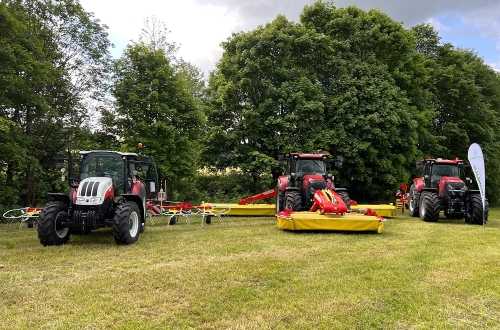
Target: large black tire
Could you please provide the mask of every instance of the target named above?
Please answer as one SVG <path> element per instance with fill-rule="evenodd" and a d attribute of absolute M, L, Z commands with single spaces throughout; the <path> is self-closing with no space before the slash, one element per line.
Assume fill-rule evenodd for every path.
<path fill-rule="evenodd" d="M 293 211 L 299 211 L 301 208 L 301 197 L 299 192 L 294 190 L 285 193 L 285 206 L 283 206 L 287 209 L 291 209 Z"/>
<path fill-rule="evenodd" d="M 418 194 L 416 189 L 415 184 L 411 184 L 409 192 L 409 198 L 408 207 L 409 215 L 412 217 L 418 217 L 419 215 L 419 211 Z"/>
<path fill-rule="evenodd" d="M 140 228 L 141 224 L 140 215 L 139 209 L 136 203 L 129 201 L 118 205 L 114 216 L 113 231 L 114 239 L 117 244 L 126 245 L 135 243 L 138 239 L 140 232 Z"/>
<path fill-rule="evenodd" d="M 420 219 L 427 222 L 437 222 L 439 218 L 440 208 L 440 200 L 437 194 L 433 192 L 423 192 L 420 197 L 420 207 L 419 211 Z"/>
<path fill-rule="evenodd" d="M 61 228 L 61 222 L 67 220 L 68 214 L 67 215 L 68 205 L 62 201 L 53 201 L 46 204 L 39 214 L 37 225 L 38 237 L 41 244 L 45 246 L 66 244 L 70 237 L 70 232 L 69 228 Z"/>
<path fill-rule="evenodd" d="M 336 193 L 342 198 L 347 207 L 348 212 L 352 211 L 351 210 L 351 204 L 349 194 L 347 191 L 340 191 Z"/>
<path fill-rule="evenodd" d="M 482 200 L 480 195 L 472 195 L 467 202 L 468 202 L 466 215 L 465 222 L 478 225 L 482 225 L 488 220 L 489 210 L 489 204 L 487 200 L 485 202 L 485 206 L 484 223 L 483 220 L 483 209 Z"/>
<path fill-rule="evenodd" d="M 284 192 L 280 191 L 279 185 L 278 187 L 277 185 L 276 200 L 276 213 L 280 213 L 279 212 L 284 210 L 284 201 L 285 197 Z"/>

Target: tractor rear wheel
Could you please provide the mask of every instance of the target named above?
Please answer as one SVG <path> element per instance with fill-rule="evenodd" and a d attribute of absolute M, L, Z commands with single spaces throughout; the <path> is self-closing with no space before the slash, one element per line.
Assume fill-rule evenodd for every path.
<path fill-rule="evenodd" d="M 408 206 L 409 214 L 411 217 L 415 217 L 419 216 L 419 209 L 417 195 L 417 191 L 415 185 L 416 184 L 411 184 L 409 192 L 409 199 Z"/>
<path fill-rule="evenodd" d="M 284 210 L 284 198 L 285 200 L 284 194 L 285 193 L 280 190 L 279 186 L 277 186 L 276 195 L 276 213 L 280 213 L 279 212 Z"/>
<path fill-rule="evenodd" d="M 63 228 L 61 225 L 63 221 L 67 221 L 68 215 L 67 213 L 68 209 L 68 205 L 62 201 L 54 201 L 45 205 L 39 215 L 37 225 L 38 237 L 41 244 L 45 246 L 52 245 L 59 245 L 66 244 L 70 237 L 70 232 L 69 228 Z"/>
<path fill-rule="evenodd" d="M 140 233 L 140 225 L 141 227 L 140 214 L 139 209 L 136 203 L 129 201 L 123 203 L 118 205 L 114 215 L 113 232 L 115 243 L 124 245 L 128 244 L 132 244 L 136 242 Z"/>
<path fill-rule="evenodd" d="M 466 210 L 467 210 L 466 215 L 465 221 L 472 224 L 483 225 L 483 209 L 482 200 L 480 195 L 473 195 L 469 198 Z M 485 208 L 484 213 L 485 211 L 484 217 L 486 223 L 489 213 L 489 204 L 487 200 L 485 202 Z"/>
<path fill-rule="evenodd" d="M 285 206 L 283 206 L 287 209 L 291 209 L 293 211 L 299 211 L 301 208 L 301 197 L 299 192 L 294 190 L 285 193 Z"/>
<path fill-rule="evenodd" d="M 347 211 L 350 212 L 351 212 L 351 206 L 349 194 L 347 191 L 340 191 L 336 193 L 342 198 L 347 207 Z"/>
<path fill-rule="evenodd" d="M 440 206 L 440 200 L 437 194 L 433 192 L 423 192 L 420 197 L 420 209 L 419 211 L 420 215 L 420 219 L 427 222 L 437 222 L 439 218 Z"/>

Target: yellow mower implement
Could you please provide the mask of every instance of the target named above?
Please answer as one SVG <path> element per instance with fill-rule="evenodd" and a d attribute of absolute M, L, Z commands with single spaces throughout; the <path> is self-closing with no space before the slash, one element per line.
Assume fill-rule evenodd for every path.
<path fill-rule="evenodd" d="M 276 204 L 255 204 L 250 202 L 252 202 L 274 197 L 276 196 L 276 189 L 272 189 L 240 200 L 238 204 L 234 203 L 202 203 L 202 205 L 206 205 L 218 210 L 218 209 L 225 210 L 229 209 L 228 216 L 275 216 L 277 211 Z M 366 204 L 358 205 L 351 201 L 351 210 L 354 212 L 358 212 L 359 210 L 370 209 L 379 216 L 386 217 L 396 217 L 396 206 L 387 204 L 375 205 L 368 205 Z"/>
<path fill-rule="evenodd" d="M 385 219 L 375 214 L 368 209 L 365 214 L 359 213 L 331 214 L 320 214 L 320 212 L 292 212 L 282 211 L 277 214 L 277 224 L 280 229 L 289 230 L 317 230 L 340 231 L 371 231 L 379 233 L 382 233 L 384 227 Z M 366 210 L 360 210 L 361 213 Z"/>

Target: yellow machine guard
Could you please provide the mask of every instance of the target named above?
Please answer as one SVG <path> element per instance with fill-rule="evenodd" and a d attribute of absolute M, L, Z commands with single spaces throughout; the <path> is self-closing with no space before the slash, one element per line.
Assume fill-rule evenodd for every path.
<path fill-rule="evenodd" d="M 326 214 L 322 215 L 318 212 L 293 212 L 287 216 L 281 213 L 277 215 L 277 224 L 280 229 L 291 230 L 323 230 L 346 231 L 374 231 L 381 233 L 383 230 L 385 219 L 378 216 L 360 214 L 358 213 L 347 213 L 342 215 Z"/>

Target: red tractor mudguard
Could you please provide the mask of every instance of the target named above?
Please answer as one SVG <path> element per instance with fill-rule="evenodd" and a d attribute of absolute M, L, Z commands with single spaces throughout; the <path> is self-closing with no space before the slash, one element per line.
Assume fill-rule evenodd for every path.
<path fill-rule="evenodd" d="M 422 192 L 422 191 L 425 186 L 424 182 L 422 178 L 416 178 L 414 179 L 413 180 L 414 184 L 417 192 Z"/>

